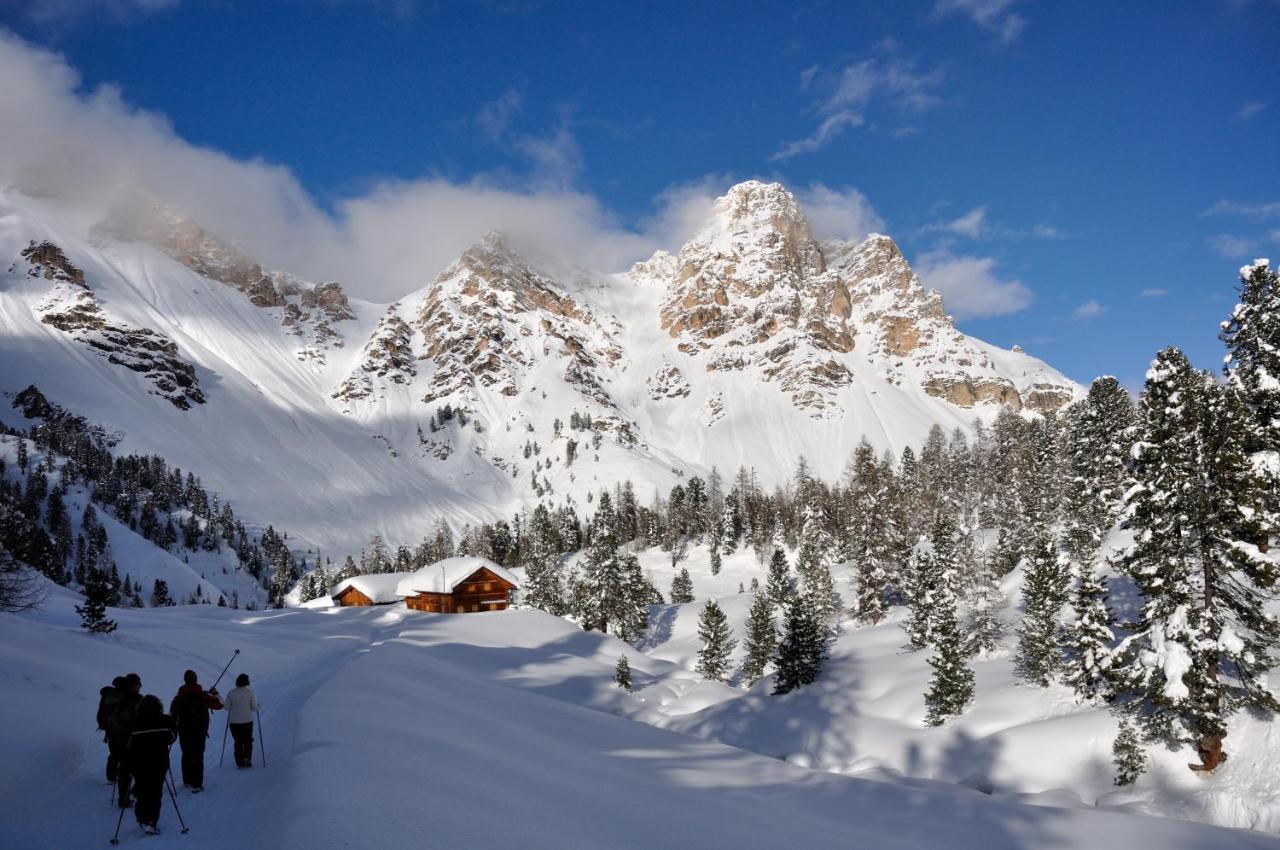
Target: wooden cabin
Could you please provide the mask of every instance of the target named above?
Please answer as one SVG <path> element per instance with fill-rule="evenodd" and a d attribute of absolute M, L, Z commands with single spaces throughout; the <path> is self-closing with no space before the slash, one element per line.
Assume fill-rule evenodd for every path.
<path fill-rule="evenodd" d="M 461 556 L 447 559 L 420 569 L 399 582 L 396 591 L 410 609 L 435 613 L 466 613 L 502 610 L 508 607 L 511 592 L 519 587 L 519 581 L 513 573 L 485 558 Z"/>
<path fill-rule="evenodd" d="M 362 575 L 347 579 L 334 586 L 329 594 L 335 605 L 343 607 L 359 607 L 397 603 L 401 598 L 396 592 L 399 582 L 413 573 L 407 572 Z"/>

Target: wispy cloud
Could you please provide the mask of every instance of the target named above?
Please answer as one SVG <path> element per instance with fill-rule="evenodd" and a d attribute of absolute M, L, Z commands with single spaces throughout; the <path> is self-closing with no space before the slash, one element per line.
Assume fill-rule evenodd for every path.
<path fill-rule="evenodd" d="M 1146 288 L 1140 291 L 1141 298 L 1161 298 L 1169 295 L 1169 290 L 1162 288 Z"/>
<path fill-rule="evenodd" d="M 495 100 L 484 103 L 475 118 L 482 131 L 492 140 L 497 141 L 506 133 L 515 117 L 519 114 L 523 105 L 523 95 L 517 90 L 511 87 Z"/>
<path fill-rule="evenodd" d="M 981 237 L 986 223 L 986 207 L 979 207 L 971 210 L 958 218 L 947 221 L 933 223 L 920 228 L 921 233 L 947 233 L 965 237 L 971 239 L 977 239 Z"/>
<path fill-rule="evenodd" d="M 1202 216 L 1231 215 L 1257 220 L 1280 216 L 1280 201 L 1272 202 L 1243 202 L 1229 201 L 1224 199 L 1217 202 L 1202 212 Z"/>
<path fill-rule="evenodd" d="M 989 217 L 987 207 L 983 206 L 973 209 L 955 219 L 934 222 L 923 226 L 917 232 L 923 234 L 943 234 L 975 240 L 982 239 L 1059 239 L 1068 238 L 1069 234 L 1057 227 L 1043 224 L 1038 224 L 1028 228 L 1016 228 L 992 222 Z"/>
<path fill-rule="evenodd" d="M 1019 312 L 1029 307 L 1033 299 L 1033 293 L 1018 279 L 1003 279 L 995 273 L 996 260 L 990 257 L 958 256 L 945 249 L 920 255 L 914 264 L 915 269 L 927 286 L 942 293 L 948 311 L 958 319 L 978 318 L 1000 316 Z"/>
<path fill-rule="evenodd" d="M 937 0 L 934 7 L 934 14 L 939 17 L 958 15 L 966 16 L 976 24 L 995 35 L 1001 44 L 1009 44 L 1018 38 L 1025 28 L 1026 19 L 1012 10 L 1018 0 Z"/>
<path fill-rule="evenodd" d="M 1249 238 L 1230 234 L 1218 234 L 1208 238 L 1207 243 L 1212 250 L 1224 257 L 1230 259 L 1237 259 L 1249 255 L 1255 250 L 1256 244 L 1254 240 Z"/>
<path fill-rule="evenodd" d="M 1072 312 L 1072 318 L 1079 320 L 1089 319 L 1099 317 L 1107 312 L 1107 308 L 1094 299 L 1090 299 L 1076 307 Z"/>
<path fill-rule="evenodd" d="M 58 23 L 65 24 L 81 19 L 103 14 L 122 19 L 138 14 L 147 14 L 175 7 L 180 4 L 181 0 L 28 0 L 17 4 L 29 19 L 40 24 Z"/>
<path fill-rule="evenodd" d="M 821 90 L 826 93 L 810 107 L 821 119 L 810 135 L 783 144 L 770 159 L 780 161 L 822 149 L 850 128 L 867 124 L 867 114 L 874 109 L 887 109 L 902 115 L 918 114 L 939 104 L 942 100 L 936 91 L 944 78 L 940 69 L 927 72 L 920 71 L 915 62 L 896 56 L 870 58 L 847 66 L 834 73 L 825 73 L 817 66 L 805 69 L 800 78 L 801 91 Z"/>
<path fill-rule="evenodd" d="M 1235 115 L 1236 120 L 1243 121 L 1247 121 L 1266 109 L 1267 103 L 1260 101 L 1249 101 L 1242 105 Z"/>
<path fill-rule="evenodd" d="M 515 123 L 524 111 L 524 95 L 516 88 L 510 88 L 497 98 L 482 105 L 474 120 L 484 135 L 492 142 L 527 160 L 533 165 L 535 178 L 541 182 L 568 186 L 581 175 L 584 159 L 582 149 L 572 131 L 570 109 L 560 109 L 555 128 L 541 135 L 519 132 Z"/>

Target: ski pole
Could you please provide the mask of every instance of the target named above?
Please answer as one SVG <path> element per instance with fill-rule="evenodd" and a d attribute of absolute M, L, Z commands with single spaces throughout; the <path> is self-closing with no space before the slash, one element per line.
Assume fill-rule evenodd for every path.
<path fill-rule="evenodd" d="M 171 771 L 167 771 L 166 776 L 167 781 L 166 786 L 173 806 L 181 827 L 181 834 L 186 834 L 190 831 L 183 819 L 177 803 L 171 775 Z"/>
<path fill-rule="evenodd" d="M 210 688 L 215 689 L 223 676 L 240 653 L 240 649 L 235 649 L 232 657 L 228 662 Z"/>
<path fill-rule="evenodd" d="M 224 729 L 224 736 L 222 740 L 222 744 L 219 764 L 219 768 L 223 766 L 225 758 L 225 746 L 227 738 L 227 734 L 229 729 L 229 709 Z"/>
<path fill-rule="evenodd" d="M 115 832 L 109 843 L 113 845 L 119 845 L 119 839 L 118 837 L 121 826 L 125 810 L 122 806 L 120 810 L 116 827 Z"/>
<path fill-rule="evenodd" d="M 265 746 L 263 730 L 259 711 L 255 709 L 255 714 L 258 724 L 258 738 L 260 746 L 260 750 L 262 757 L 263 766 L 267 766 L 267 761 L 265 755 Z"/>

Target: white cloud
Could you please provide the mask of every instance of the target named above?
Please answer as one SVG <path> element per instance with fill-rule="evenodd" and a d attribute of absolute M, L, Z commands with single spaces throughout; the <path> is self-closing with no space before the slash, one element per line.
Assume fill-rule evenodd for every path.
<path fill-rule="evenodd" d="M 1016 313 L 1029 307 L 1033 299 L 1033 293 L 1017 279 L 1002 279 L 995 274 L 996 259 L 989 257 L 961 256 L 942 250 L 924 254 L 918 257 L 914 265 L 916 271 L 927 286 L 942 293 L 948 311 L 958 319 L 990 317 Z"/>
<path fill-rule="evenodd" d="M 846 66 L 837 73 L 824 75 L 817 66 L 805 69 L 801 75 L 801 91 L 821 87 L 829 93 L 811 107 L 821 118 L 817 127 L 806 137 L 783 144 L 770 160 L 778 161 L 819 150 L 840 136 L 849 128 L 866 125 L 868 111 L 877 108 L 886 108 L 901 114 L 917 114 L 938 105 L 942 99 L 935 93 L 943 78 L 940 68 L 927 73 L 918 71 L 915 63 L 899 57 L 874 57 Z"/>
<path fill-rule="evenodd" d="M 1243 202 L 1229 201 L 1224 199 L 1217 202 L 1201 213 L 1202 216 L 1230 215 L 1257 220 L 1280 216 L 1280 201 L 1272 202 Z"/>
<path fill-rule="evenodd" d="M 159 11 L 177 6 L 182 0 L 29 0 L 21 5 L 28 18 L 38 23 L 63 23 L 98 13 L 104 13 L 119 18 L 123 18 L 133 14 L 145 14 Z"/>
<path fill-rule="evenodd" d="M 1235 115 L 1236 120 L 1246 121 L 1254 117 L 1265 109 L 1267 104 L 1261 101 L 1249 101 L 1242 105 Z"/>
<path fill-rule="evenodd" d="M 986 207 L 978 207 L 953 220 L 931 224 L 921 228 L 921 232 L 937 232 L 948 233 L 972 239 L 978 239 L 983 235 L 987 212 Z"/>
<path fill-rule="evenodd" d="M 850 187 L 835 190 L 821 183 L 815 183 L 795 193 L 809 221 L 814 236 L 819 239 L 861 239 L 874 232 L 882 232 L 885 228 L 885 222 L 872 206 L 869 200 L 857 189 Z"/>
<path fill-rule="evenodd" d="M 1026 19 L 1011 10 L 1018 0 L 937 0 L 934 9 L 935 16 L 944 17 L 954 15 L 964 15 L 980 26 L 994 34 L 1002 44 L 1007 44 L 1017 39 L 1026 26 Z"/>
<path fill-rule="evenodd" d="M 1234 259 L 1249 255 L 1255 250 L 1255 241 L 1249 238 L 1228 234 L 1218 234 L 1207 239 L 1207 243 L 1211 249 L 1225 258 Z"/>
<path fill-rule="evenodd" d="M 1273 242 L 1280 243 L 1280 228 L 1276 228 L 1269 231 L 1267 235 L 1268 239 Z"/>
<path fill-rule="evenodd" d="M 496 141 L 504 136 L 514 119 L 522 109 L 523 103 L 523 98 L 520 92 L 515 89 L 508 89 L 499 97 L 482 105 L 476 119 L 480 127 L 491 140 Z"/>
<path fill-rule="evenodd" d="M 862 126 L 865 122 L 863 116 L 855 112 L 848 111 L 836 113 L 825 118 L 810 136 L 786 143 L 771 157 L 771 161 L 782 161 L 798 155 L 817 151 L 842 134 L 846 128 Z"/>
<path fill-rule="evenodd" d="M 1096 300 L 1091 299 L 1077 306 L 1072 313 L 1072 317 L 1079 320 L 1094 318 L 1101 316 L 1106 312 L 1106 308 Z"/>
<path fill-rule="evenodd" d="M 1162 288 L 1146 288 L 1141 291 L 1140 295 L 1145 298 L 1159 298 L 1169 295 L 1169 290 Z"/>

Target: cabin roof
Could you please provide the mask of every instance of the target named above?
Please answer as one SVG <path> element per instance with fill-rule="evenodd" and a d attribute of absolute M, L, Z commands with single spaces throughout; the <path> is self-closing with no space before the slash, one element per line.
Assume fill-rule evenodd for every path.
<path fill-rule="evenodd" d="M 395 591 L 398 596 L 403 597 L 421 593 L 451 593 L 455 588 L 478 570 L 486 569 L 516 587 L 520 584 L 519 580 L 512 572 L 485 558 L 473 556 L 460 556 L 450 558 L 431 564 L 405 576 L 397 585 Z"/>
<path fill-rule="evenodd" d="M 329 596 L 335 599 L 348 588 L 353 588 L 366 596 L 375 604 L 385 604 L 395 602 L 402 598 L 402 594 L 398 593 L 397 586 L 400 582 L 413 573 L 407 572 L 359 575 L 342 581 L 333 587 Z"/>

